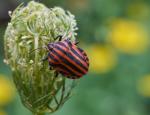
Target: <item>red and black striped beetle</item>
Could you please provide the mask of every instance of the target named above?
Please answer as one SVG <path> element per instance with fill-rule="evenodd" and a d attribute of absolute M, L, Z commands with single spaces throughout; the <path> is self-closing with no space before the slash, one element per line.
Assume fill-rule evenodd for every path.
<path fill-rule="evenodd" d="M 71 42 L 69 38 L 62 40 L 62 38 L 61 36 L 58 42 L 50 43 L 45 47 L 48 49 L 48 55 L 43 60 L 43 61 L 48 60 L 50 68 L 51 69 L 53 69 L 57 72 L 55 73 L 59 73 L 67 77 L 68 78 L 72 79 L 76 79 L 80 78 L 88 72 L 89 64 L 89 60 L 85 51 L 78 47 L 76 43 Z"/>

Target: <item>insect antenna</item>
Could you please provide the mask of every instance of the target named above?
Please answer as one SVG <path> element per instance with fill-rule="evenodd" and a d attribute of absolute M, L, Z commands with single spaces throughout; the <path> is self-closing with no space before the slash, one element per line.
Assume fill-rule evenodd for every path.
<path fill-rule="evenodd" d="M 44 47 L 40 47 L 32 50 L 28 53 L 30 54 L 37 50 L 39 50 L 44 48 L 48 49 L 47 48 L 46 46 L 42 46 Z"/>

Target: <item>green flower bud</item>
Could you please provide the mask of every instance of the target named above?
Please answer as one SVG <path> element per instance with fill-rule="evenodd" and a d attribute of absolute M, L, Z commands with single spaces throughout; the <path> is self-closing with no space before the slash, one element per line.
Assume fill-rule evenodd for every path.
<path fill-rule="evenodd" d="M 50 42 L 59 41 L 55 38 L 60 35 L 67 35 L 71 32 L 72 33 L 71 38 L 72 41 L 75 41 L 75 34 L 76 36 L 75 30 L 77 30 L 76 24 L 76 20 L 75 20 L 73 15 L 69 12 L 65 12 L 61 7 L 55 7 L 50 9 L 44 6 L 43 4 L 32 1 L 31 0 L 25 8 L 22 4 L 16 8 L 13 12 L 9 12 L 10 17 L 11 15 L 11 20 L 8 24 L 5 34 L 4 38 L 5 54 L 5 61 L 11 68 L 13 74 L 13 78 L 16 86 L 21 98 L 23 104 L 34 113 L 37 114 L 48 112 L 52 113 L 53 112 L 59 109 L 70 96 L 72 89 L 74 86 L 74 81 L 65 79 L 65 77 L 60 75 L 56 75 L 54 70 L 49 70 L 48 62 L 42 62 L 41 60 L 48 52 L 44 49 L 36 50 L 31 53 L 32 50 L 45 46 Z"/>

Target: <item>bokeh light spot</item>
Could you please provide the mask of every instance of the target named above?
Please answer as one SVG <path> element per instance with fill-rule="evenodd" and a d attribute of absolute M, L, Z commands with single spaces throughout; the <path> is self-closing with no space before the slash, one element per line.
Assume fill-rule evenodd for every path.
<path fill-rule="evenodd" d="M 95 44 L 91 46 L 88 50 L 88 55 L 90 59 L 90 71 L 96 73 L 105 73 L 109 71 L 115 66 L 117 62 L 117 58 L 115 53 L 111 47 L 103 45 L 97 44 Z"/>
<path fill-rule="evenodd" d="M 121 20 L 116 20 L 112 23 L 111 28 L 112 26 L 112 29 L 108 36 L 109 36 L 109 39 L 113 46 L 117 48 L 119 50 L 125 53 L 132 54 L 138 54 L 142 52 L 144 52 L 144 51 L 148 46 L 148 37 L 147 33 L 138 23 L 127 20 L 119 19 Z"/>
<path fill-rule="evenodd" d="M 146 97 L 150 97 L 150 74 L 148 75 L 147 75 L 139 79 L 137 87 L 138 91 L 142 96 Z"/>
<path fill-rule="evenodd" d="M 7 115 L 7 113 L 3 110 L 0 109 L 0 115 Z"/>
<path fill-rule="evenodd" d="M 13 84 L 5 77 L 7 76 L 1 75 L 0 76 L 0 106 L 4 106 L 8 104 L 12 101 L 14 97 L 15 91 Z"/>

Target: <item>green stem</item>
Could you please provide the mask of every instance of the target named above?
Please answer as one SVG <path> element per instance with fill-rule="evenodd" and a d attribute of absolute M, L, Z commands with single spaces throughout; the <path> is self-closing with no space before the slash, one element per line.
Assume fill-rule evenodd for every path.
<path fill-rule="evenodd" d="M 32 115 L 45 115 L 45 113 L 35 113 Z"/>

